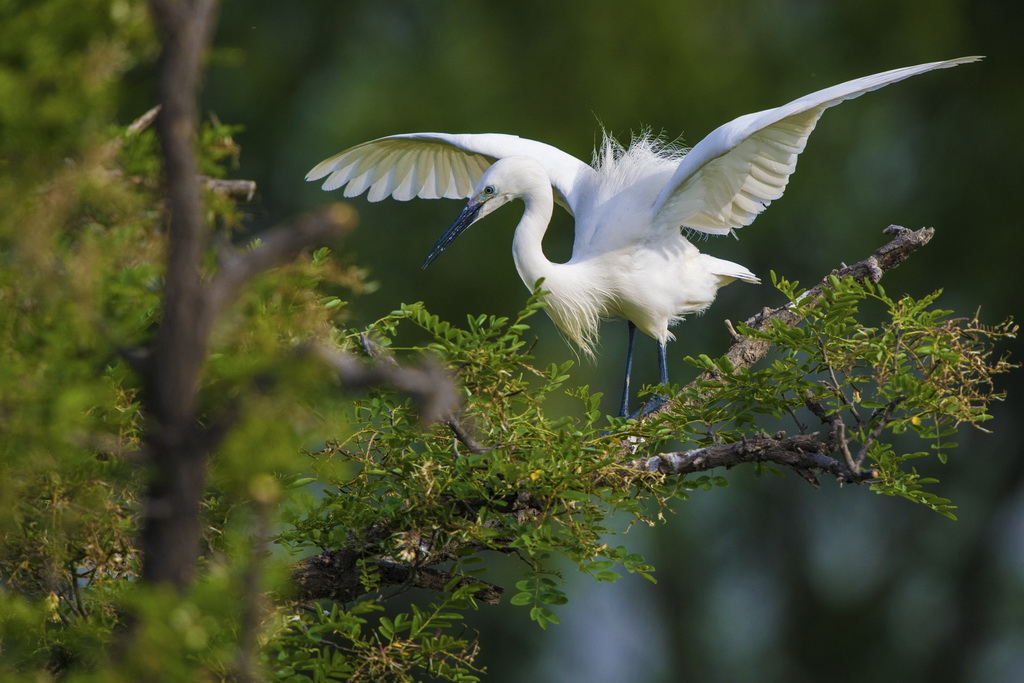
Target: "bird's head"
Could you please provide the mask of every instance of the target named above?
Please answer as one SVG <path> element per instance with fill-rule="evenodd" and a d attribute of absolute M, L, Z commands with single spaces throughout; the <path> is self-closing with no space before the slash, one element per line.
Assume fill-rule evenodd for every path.
<path fill-rule="evenodd" d="M 426 268 L 470 226 L 498 208 L 511 201 L 522 196 L 528 189 L 530 182 L 541 182 L 545 186 L 550 185 L 545 174 L 543 178 L 534 178 L 538 170 L 543 174 L 538 163 L 526 157 L 507 157 L 498 160 L 489 167 L 478 182 L 468 203 L 453 223 L 441 237 L 426 258 L 421 268 Z"/>

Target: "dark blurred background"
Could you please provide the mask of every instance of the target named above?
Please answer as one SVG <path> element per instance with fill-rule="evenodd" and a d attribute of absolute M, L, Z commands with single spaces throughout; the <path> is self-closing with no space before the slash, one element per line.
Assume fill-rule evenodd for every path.
<path fill-rule="evenodd" d="M 202 107 L 226 122 L 245 125 L 240 177 L 255 179 L 261 190 L 252 223 L 256 229 L 337 199 L 302 178 L 321 159 L 362 141 L 402 131 L 505 132 L 545 141 L 589 161 L 602 126 L 625 142 L 645 126 L 693 145 L 715 127 L 741 114 L 769 108 L 837 82 L 896 67 L 980 53 L 986 61 L 917 77 L 828 111 L 818 125 L 786 194 L 736 239 L 713 237 L 699 246 L 708 253 L 744 264 L 767 280 L 769 270 L 809 284 L 843 262 L 857 262 L 886 240 L 880 232 L 890 223 L 938 230 L 931 244 L 883 282 L 889 292 L 921 295 L 943 287 L 940 305 L 993 323 L 1020 310 L 1022 296 L 1020 219 L 1024 110 L 1024 3 L 968 0 L 635 2 L 568 1 L 563 2 L 227 1 Z M 1021 372 L 1003 378 L 1010 399 L 995 407 L 994 435 L 965 430 L 948 465 L 921 464 L 943 482 L 937 491 L 959 504 L 957 523 L 905 502 L 827 483 L 818 492 L 796 477 L 756 479 L 747 467 L 728 473 L 730 488 L 696 496 L 658 529 L 632 529 L 625 540 L 657 565 L 657 586 L 630 576 L 615 585 L 597 585 L 567 569 L 570 603 L 553 632 L 540 633 L 520 607 L 487 608 L 475 615 L 492 681 L 1024 681 L 1024 458 L 1020 444 Z M 515 314 L 527 298 L 509 255 L 518 211 L 508 208 L 467 233 L 427 272 L 418 268 L 427 251 L 462 207 L 453 201 L 370 204 L 360 197 L 361 227 L 346 245 L 351 258 L 367 267 L 380 289 L 353 301 L 356 324 L 371 321 L 404 303 L 423 299 L 431 311 L 458 323 L 468 314 Z M 726 288 L 710 311 L 677 327 L 670 362 L 674 381 L 685 382 L 693 373 L 682 356 L 722 353 L 728 341 L 722 320 L 744 318 L 781 298 L 769 285 Z M 614 411 L 624 349 L 624 324 L 607 323 L 597 364 L 579 363 L 572 379 L 606 393 L 606 410 Z M 547 319 L 535 319 L 539 363 L 573 357 Z M 559 215 L 545 243 L 550 258 L 565 260 L 571 247 L 572 219 Z M 644 337 L 636 373 L 642 383 L 655 379 L 654 342 Z"/>

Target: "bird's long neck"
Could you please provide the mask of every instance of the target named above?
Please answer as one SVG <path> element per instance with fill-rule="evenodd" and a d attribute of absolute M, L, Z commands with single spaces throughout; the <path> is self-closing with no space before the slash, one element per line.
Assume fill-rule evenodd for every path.
<path fill-rule="evenodd" d="M 553 213 L 553 196 L 549 185 L 542 187 L 535 187 L 522 196 L 525 206 L 525 211 L 515 231 L 513 242 L 513 257 L 519 275 L 528 288 L 532 290 L 539 278 L 549 279 L 556 265 L 547 259 L 543 252 L 542 241 Z"/>

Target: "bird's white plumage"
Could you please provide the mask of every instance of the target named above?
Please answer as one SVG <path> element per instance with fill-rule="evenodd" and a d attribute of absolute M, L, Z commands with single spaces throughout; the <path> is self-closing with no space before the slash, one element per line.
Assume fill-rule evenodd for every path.
<path fill-rule="evenodd" d="M 544 167 L 561 204 L 571 211 L 571 197 L 577 184 L 594 171 L 575 157 L 547 144 L 506 134 L 469 134 L 415 133 L 389 136 L 358 145 L 321 162 L 306 175 L 307 182 L 327 177 L 322 186 L 327 191 L 345 187 L 345 197 L 354 197 L 368 190 L 369 201 L 379 201 L 389 196 L 404 201 L 417 197 L 423 199 L 469 199 L 475 184 L 495 160 L 510 156 L 530 156 Z"/>
<path fill-rule="evenodd" d="M 469 225 L 511 199 L 522 199 L 527 206 L 513 239 L 513 256 L 520 276 L 530 289 L 543 277 L 548 313 L 563 332 L 589 353 L 602 317 L 621 316 L 660 342 L 663 379 L 667 377 L 664 365 L 664 344 L 672 337 L 668 329 L 684 315 L 704 310 L 713 300 L 719 288 L 737 279 L 757 283 L 757 277 L 744 266 L 703 254 L 680 233 L 683 227 L 718 235 L 749 225 L 769 203 L 781 197 L 812 131 L 826 108 L 916 75 L 982 59 L 967 57 L 892 70 L 847 82 L 806 95 L 780 107 L 742 116 L 714 130 L 684 155 L 645 136 L 625 150 L 607 138 L 592 167 L 550 145 L 506 134 L 470 134 L 418 133 L 389 136 L 353 147 L 318 164 L 305 179 L 324 180 L 324 190 L 344 189 L 348 198 L 368 191 L 368 199 L 469 198 L 470 203 L 428 257 L 428 264 Z M 576 217 L 573 257 L 566 263 L 552 263 L 543 255 L 542 242 L 556 201 Z"/>
<path fill-rule="evenodd" d="M 780 107 L 742 116 L 716 129 L 693 147 L 681 161 L 652 208 L 654 226 L 662 230 L 683 226 L 713 234 L 725 234 L 733 229 L 747 226 L 773 200 L 781 197 L 799 155 L 822 113 L 828 108 L 893 83 L 930 71 L 976 61 L 981 57 L 965 57 L 891 70 L 842 83 L 804 96 Z"/>
<path fill-rule="evenodd" d="M 791 174 L 795 171 L 797 159 L 823 110 L 818 107 L 783 119 L 744 138 L 726 153 L 702 164 L 697 171 L 686 175 L 675 172 L 683 178 L 670 192 L 667 187 L 654 205 L 652 223 L 659 229 L 674 229 L 681 226 L 712 234 L 727 234 L 733 229 L 749 225 L 770 202 L 781 197 Z"/>

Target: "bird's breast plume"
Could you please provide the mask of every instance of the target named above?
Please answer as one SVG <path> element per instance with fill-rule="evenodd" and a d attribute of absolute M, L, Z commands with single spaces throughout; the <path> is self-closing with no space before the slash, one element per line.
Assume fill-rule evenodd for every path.
<path fill-rule="evenodd" d="M 663 135 L 657 135 L 646 129 L 632 136 L 628 147 L 624 146 L 608 132 L 604 131 L 601 145 L 595 152 L 592 164 L 604 183 L 616 188 L 624 189 L 632 184 L 656 174 L 673 170 L 687 150 L 676 142 L 670 141 Z"/>

